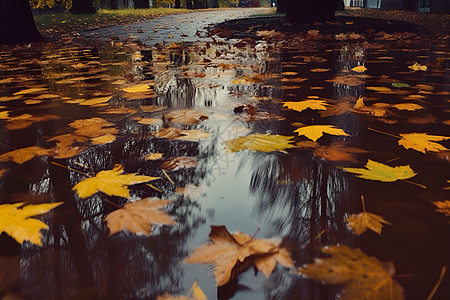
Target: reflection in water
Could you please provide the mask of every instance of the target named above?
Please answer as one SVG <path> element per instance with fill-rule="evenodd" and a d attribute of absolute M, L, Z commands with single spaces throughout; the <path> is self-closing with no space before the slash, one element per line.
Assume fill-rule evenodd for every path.
<path fill-rule="evenodd" d="M 73 49 L 35 53 L 2 54 L 0 99 L 9 116 L 53 114 L 61 118 L 35 122 L 21 129 L 5 130 L 8 119 L 1 120 L 0 153 L 34 145 L 49 149 L 55 145 L 49 138 L 76 132 L 69 124 L 75 120 L 101 116 L 119 131 L 113 142 L 94 146 L 88 136 L 71 145 L 80 151 L 72 157 L 61 159 L 51 156 L 39 156 L 20 165 L 6 161 L 1 163 L 0 169 L 8 169 L 0 180 L 0 204 L 16 202 L 38 203 L 64 201 L 63 205 L 40 218 L 51 227 L 43 233 L 43 248 L 26 243 L 20 247 L 5 234 L 0 235 L 0 292 L 15 291 L 26 299 L 153 299 L 162 293 L 185 294 L 196 277 L 211 279 L 198 283 L 213 300 L 217 292 L 207 267 L 195 269 L 182 263 L 190 251 L 204 242 L 214 219 L 226 221 L 227 225 L 243 224 L 251 227 L 255 216 L 262 228 L 261 238 L 276 236 L 283 237 L 297 266 L 310 262 L 324 245 L 344 244 L 357 247 L 365 242 L 347 230 L 344 220 L 349 214 L 361 211 L 360 194 L 369 194 L 368 207 L 383 212 L 374 202 L 396 194 L 403 204 L 401 195 L 406 194 L 417 202 L 422 201 L 411 189 L 405 194 L 398 185 L 377 189 L 344 172 L 340 167 L 366 162 L 329 162 L 315 157 L 309 148 L 290 149 L 287 153 L 259 153 L 246 151 L 226 154 L 222 142 L 251 133 L 267 133 L 289 135 L 302 124 L 328 124 L 337 126 L 349 133 L 349 137 L 324 136 L 319 143 L 324 146 L 339 141 L 369 150 L 383 161 L 404 156 L 415 158 L 397 149 L 396 141 L 382 140 L 375 135 L 368 137 L 360 135 L 371 121 L 381 127 L 378 121 L 351 111 L 324 115 L 309 110 L 301 113 L 282 109 L 281 101 L 298 101 L 313 96 L 330 101 L 330 106 L 346 102 L 351 109 L 359 96 L 366 96 L 364 88 L 373 79 L 348 71 L 354 66 L 367 64 L 367 50 L 354 45 L 323 53 L 292 50 L 281 54 L 261 42 L 226 43 L 217 41 L 195 44 L 156 46 L 146 50 L 127 52 L 122 49 Z M 332 299 L 339 290 L 291 274 L 280 267 L 268 280 L 256 277 L 263 282 L 249 287 L 236 286 L 219 290 L 219 297 L 241 299 L 264 293 L 266 299 Z M 104 221 L 106 215 L 126 203 L 147 197 L 169 198 L 175 201 L 164 209 L 177 221 L 175 226 L 155 225 L 149 237 L 122 232 L 110 237 Z M 74 195 L 72 187 L 82 179 L 111 168 L 116 164 L 123 165 L 126 173 L 136 173 L 162 177 L 150 187 L 144 184 L 130 187 L 132 198 L 125 199 L 100 193 L 83 200 Z M 185 130 L 196 129 L 209 133 L 209 138 L 192 140 L 158 136 L 154 133 L 172 128 Z M 167 171 L 172 183 L 161 170 L 161 164 L 179 157 L 188 157 L 197 161 L 196 165 Z M 201 111 L 201 117 L 182 122 L 170 117 L 184 112 Z M 446 173 L 433 157 L 436 174 L 423 176 L 423 180 L 446 178 Z M 150 90 L 142 92 L 125 92 L 123 88 L 143 83 L 150 84 Z M 227 194 L 238 197 L 235 203 L 244 203 L 249 210 L 227 207 Z M 391 244 L 388 238 L 405 233 L 397 226 L 381 247 Z M 355 77 L 358 84 L 341 83 L 336 77 Z M 161 160 L 146 160 L 145 155 L 162 152 Z M 40 92 L 15 93 L 31 87 L 44 89 Z M 386 217 L 393 223 L 402 221 L 394 212 Z M 328 73 L 311 73 L 311 69 L 334 70 Z M 237 181 L 243 176 L 248 177 L 248 185 Z M 401 260 L 398 253 L 385 260 Z M 236 174 L 224 175 L 236 166 Z M 445 244 L 437 259 L 441 263 Z M 101 98 L 112 96 L 106 104 Z M 380 241 L 378 235 L 367 240 Z M 437 221 L 433 229 L 443 227 Z M 373 65 L 372 72 L 382 72 Z M 185 192 L 196 188 L 197 194 Z M 427 169 L 418 163 L 414 168 Z M 432 208 L 426 206 L 429 214 L 433 214 Z M 212 187 L 220 189 L 216 194 Z M 389 195 L 377 195 L 388 191 Z"/>

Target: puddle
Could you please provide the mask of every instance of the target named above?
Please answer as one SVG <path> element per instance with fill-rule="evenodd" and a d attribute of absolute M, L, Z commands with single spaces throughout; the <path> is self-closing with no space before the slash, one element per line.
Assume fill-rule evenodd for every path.
<path fill-rule="evenodd" d="M 1 53 L 0 98 L 0 171 L 5 170 L 0 180 L 1 204 L 20 202 L 31 204 L 63 201 L 65 205 L 39 218 L 50 226 L 42 232 L 42 248 L 25 241 L 21 247 L 4 233 L 0 237 L 0 261 L 1 267 L 0 293 L 14 292 L 26 299 L 154 299 L 165 292 L 184 295 L 195 280 L 210 299 L 257 299 L 332 298 L 340 290 L 293 274 L 279 265 L 268 279 L 250 269 L 239 275 L 239 282 L 217 289 L 209 266 L 182 263 L 186 257 L 207 240 L 211 225 L 226 225 L 230 231 L 240 230 L 258 238 L 283 237 L 297 268 L 320 255 L 320 246 L 344 244 L 395 265 L 396 279 L 404 288 L 407 299 L 425 299 L 437 280 L 442 266 L 449 263 L 448 219 L 431 202 L 448 200 L 448 151 L 423 153 L 398 146 L 399 133 L 426 132 L 431 135 L 448 135 L 448 69 L 438 67 L 426 72 L 408 69 L 414 62 L 449 61 L 449 54 L 429 50 L 409 51 L 398 49 L 386 51 L 366 49 L 350 45 L 337 49 L 303 51 L 274 49 L 263 42 L 255 44 L 215 42 L 172 44 L 134 52 L 122 48 L 94 49 L 65 49 L 60 51 Z M 175 225 L 153 225 L 151 236 L 135 235 L 125 231 L 111 236 L 104 220 L 108 214 L 128 202 L 125 198 L 98 193 L 81 200 L 71 189 L 80 181 L 101 171 L 113 169 L 115 164 L 122 164 L 125 172 L 160 177 L 149 185 L 139 184 L 130 187 L 132 202 L 149 196 L 174 201 L 162 209 L 175 220 Z M 343 167 L 363 167 L 369 159 L 392 166 L 409 165 L 418 174 L 409 181 L 383 182 L 358 179 Z M 230 153 L 225 142 L 255 133 L 291 136 L 295 148 L 272 152 L 242 151 Z M 380 215 L 394 225 L 384 225 L 381 235 L 371 232 L 356 236 L 346 227 L 345 218 L 362 211 L 361 194 L 367 211 Z M 325 135 L 314 142 L 293 130 L 310 125 L 332 125 L 343 130 L 347 135 Z M 323 100 L 327 109 L 296 111 L 283 106 L 284 102 L 308 100 Z M 4 153 L 32 146 L 40 147 L 27 155 L 9 157 Z M 354 67 L 363 65 L 369 70 L 364 73 L 350 71 Z M 364 107 L 354 108 L 359 97 L 364 97 Z M 413 102 L 415 110 L 395 105 Z M 439 289 L 449 289 L 444 281 Z M 408 84 L 397 88 L 391 83 Z M 80 126 L 77 120 L 90 120 Z M 439 144 L 449 147 L 448 139 Z"/>

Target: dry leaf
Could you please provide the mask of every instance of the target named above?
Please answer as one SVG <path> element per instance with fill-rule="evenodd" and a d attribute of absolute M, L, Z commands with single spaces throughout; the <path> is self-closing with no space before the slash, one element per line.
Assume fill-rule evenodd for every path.
<path fill-rule="evenodd" d="M 157 153 L 153 153 L 145 155 L 145 159 L 148 160 L 158 160 L 162 158 L 163 157 L 163 153 L 155 152 Z"/>
<path fill-rule="evenodd" d="M 48 229 L 47 225 L 41 221 L 33 218 L 32 217 L 46 213 L 52 209 L 62 204 L 62 202 L 54 203 L 49 203 L 33 205 L 34 204 L 26 205 L 22 201 L 21 203 L 7 204 L 0 205 L 0 233 L 4 232 L 16 240 L 20 244 L 27 240 L 34 244 L 41 246 L 42 245 L 41 238 L 41 229 Z"/>
<path fill-rule="evenodd" d="M 285 150 L 290 148 L 294 148 L 295 146 L 291 144 L 294 137 L 292 136 L 277 135 L 265 134 L 252 134 L 250 135 L 236 138 L 232 140 L 224 142 L 227 148 L 231 152 L 238 152 L 242 150 L 249 150 L 265 152 L 270 152 L 275 151 L 286 152 Z"/>
<path fill-rule="evenodd" d="M 420 64 L 416 62 L 417 63 L 412 64 L 414 65 L 408 66 L 408 68 L 413 70 L 414 71 L 425 71 L 427 70 L 427 66 L 423 65 L 420 65 Z"/>
<path fill-rule="evenodd" d="M 355 159 L 354 154 L 359 153 L 368 153 L 368 151 L 353 147 L 349 147 L 346 143 L 335 142 L 328 146 L 321 146 L 317 147 L 314 151 L 314 156 L 328 160 L 333 161 L 354 161 Z"/>
<path fill-rule="evenodd" d="M 22 95 L 26 94 L 39 93 L 47 90 L 47 88 L 32 88 L 28 89 L 22 90 L 13 94 L 14 95 Z"/>
<path fill-rule="evenodd" d="M 128 93 L 132 93 L 149 92 L 150 90 L 150 88 L 148 84 L 140 84 L 142 85 L 130 86 L 132 87 L 123 88 L 123 91 Z"/>
<path fill-rule="evenodd" d="M 365 83 L 365 82 L 358 77 L 354 76 L 339 76 L 329 80 L 325 80 L 328 82 L 332 82 L 336 84 L 341 84 L 351 86 L 359 86 Z"/>
<path fill-rule="evenodd" d="M 424 108 L 420 105 L 413 103 L 403 103 L 399 104 L 392 105 L 392 107 L 393 107 L 400 110 L 414 111 L 417 110 L 422 109 Z"/>
<path fill-rule="evenodd" d="M 93 98 L 88 100 L 84 100 L 78 103 L 79 105 L 86 106 L 91 106 L 95 107 L 106 106 L 111 98 L 111 96 L 106 96 L 108 97 L 103 97 Z"/>
<path fill-rule="evenodd" d="M 191 157 L 179 157 L 166 161 L 161 164 L 161 168 L 167 170 L 175 171 L 186 168 L 193 168 L 197 166 L 198 162 L 199 161 L 195 158 Z"/>
<path fill-rule="evenodd" d="M 445 216 L 450 217 L 450 201 L 448 200 L 444 200 L 446 201 L 441 201 L 431 202 L 437 207 L 436 211 L 444 214 Z"/>
<path fill-rule="evenodd" d="M 195 263 L 214 264 L 214 276 L 219 287 L 224 285 L 237 276 L 237 269 L 244 264 L 244 260 L 253 259 L 255 262 L 259 260 L 258 264 L 254 265 L 268 277 L 278 263 L 292 268 L 293 264 L 289 254 L 286 250 L 280 247 L 281 240 L 277 239 L 256 239 L 242 232 L 229 233 L 225 226 L 211 226 L 211 231 L 209 235 L 211 242 L 196 249 L 190 256 L 184 260 L 188 263 Z M 275 266 L 272 264 L 275 260 Z"/>
<path fill-rule="evenodd" d="M 138 107 L 145 112 L 153 112 L 163 110 L 166 108 L 167 108 L 167 106 L 151 105 L 144 106 L 142 105 Z"/>
<path fill-rule="evenodd" d="M 152 226 L 152 224 L 162 224 L 171 225 L 175 224 L 174 220 L 165 212 L 159 209 L 173 201 L 153 198 L 146 198 L 135 202 L 130 202 L 126 204 L 121 208 L 114 211 L 107 215 L 105 219 L 107 226 L 110 231 L 110 236 L 125 229 L 134 234 L 139 234 L 150 235 Z"/>
<path fill-rule="evenodd" d="M 200 130 L 185 130 L 173 127 L 169 127 L 165 128 L 162 128 L 158 130 L 158 131 L 154 133 L 154 136 L 160 138 L 172 139 L 188 141 L 196 141 L 208 138 L 210 137 L 210 133 Z"/>
<path fill-rule="evenodd" d="M 300 112 L 306 109 L 321 110 L 325 110 L 327 109 L 326 105 L 330 105 L 323 100 L 303 100 L 305 101 L 293 102 L 282 102 L 284 103 L 283 107 L 286 107 Z"/>
<path fill-rule="evenodd" d="M 85 198 L 90 196 L 99 191 L 111 196 L 111 195 L 127 198 L 131 197 L 130 196 L 127 186 L 146 182 L 158 179 L 160 178 L 143 175 L 136 175 L 136 173 L 127 174 L 123 174 L 123 166 L 116 164 L 112 170 L 101 171 L 94 177 L 84 179 L 75 185 L 72 190 L 76 190 L 80 198 Z"/>
<path fill-rule="evenodd" d="M 203 120 L 208 119 L 208 118 L 203 111 L 199 111 L 191 109 L 187 110 L 181 110 L 173 111 L 166 115 L 167 120 L 170 122 L 178 124 L 188 125 L 192 125 L 200 123 Z"/>
<path fill-rule="evenodd" d="M 397 282 L 392 279 L 393 274 L 389 273 L 384 264 L 374 257 L 369 257 L 359 249 L 354 249 L 344 245 L 322 247 L 322 252 L 330 255 L 330 258 L 316 258 L 313 263 L 304 266 L 296 272 L 310 278 L 329 284 L 344 284 L 346 285 L 340 294 L 339 299 L 342 300 L 359 299 L 400 300 L 404 300 L 403 289 Z"/>
<path fill-rule="evenodd" d="M 357 174 L 357 178 L 358 177 L 371 180 L 376 180 L 386 182 L 393 182 L 399 180 L 403 180 L 411 178 L 417 175 L 410 167 L 409 165 L 392 167 L 381 163 L 370 160 L 366 164 L 366 168 L 342 168 L 346 171 L 352 173 Z"/>
<path fill-rule="evenodd" d="M 45 156 L 53 154 L 51 149 L 47 149 L 36 146 L 30 146 L 32 147 L 28 147 L 15 150 L 5 153 L 1 154 L 0 157 L 0 161 L 7 161 L 11 160 L 19 164 L 21 164 L 30 160 L 37 156 Z"/>
<path fill-rule="evenodd" d="M 441 151 L 450 150 L 439 144 L 435 141 L 441 141 L 445 140 L 450 139 L 450 137 L 441 136 L 433 135 L 428 135 L 425 133 L 411 133 L 407 134 L 400 134 L 401 138 L 397 143 L 407 149 L 413 149 L 417 151 L 421 152 L 425 154 L 428 151 L 438 152 Z"/>
<path fill-rule="evenodd" d="M 391 223 L 387 221 L 382 217 L 378 215 L 366 212 L 362 212 L 358 214 L 351 214 L 350 217 L 345 220 L 349 229 L 353 231 L 356 235 L 360 235 L 368 229 L 372 230 L 380 235 L 382 230 L 383 224 L 387 224 L 392 225 Z"/>
<path fill-rule="evenodd" d="M 116 140 L 116 135 L 106 134 L 104 135 L 92 138 L 91 139 L 93 145 L 100 145 L 110 143 Z"/>
<path fill-rule="evenodd" d="M 47 115 L 35 116 L 28 114 L 25 114 L 10 118 L 9 118 L 5 128 L 9 130 L 13 130 L 22 129 L 26 128 L 32 124 L 37 122 L 41 122 L 51 120 L 55 120 L 60 118 L 59 116 L 55 115 Z"/>
<path fill-rule="evenodd" d="M 381 93 L 394 93 L 390 88 L 386 87 L 366 87 L 367 90 L 375 91 Z"/>
<path fill-rule="evenodd" d="M 60 159 L 72 157 L 81 153 L 86 147 L 81 146 L 77 146 L 73 143 L 84 143 L 90 140 L 86 137 L 73 134 L 65 134 L 63 135 L 59 135 L 49 139 L 47 141 L 51 142 L 52 141 L 56 141 L 56 145 L 53 149 L 53 156 Z"/>
<path fill-rule="evenodd" d="M 307 126 L 299 128 L 293 132 L 297 132 L 299 136 L 303 135 L 312 140 L 315 142 L 318 139 L 323 136 L 323 132 L 332 135 L 350 136 L 345 131 L 333 125 L 310 125 L 312 126 Z"/>
<path fill-rule="evenodd" d="M 118 133 L 118 129 L 112 126 L 116 125 L 107 121 L 101 118 L 95 117 L 90 119 L 80 119 L 68 124 L 71 127 L 76 129 L 75 134 L 89 137 L 93 138 L 108 134 L 114 135 Z"/>
<path fill-rule="evenodd" d="M 364 66 L 360 65 L 361 66 L 357 66 L 351 69 L 352 71 L 360 73 L 364 72 L 368 69 Z"/>

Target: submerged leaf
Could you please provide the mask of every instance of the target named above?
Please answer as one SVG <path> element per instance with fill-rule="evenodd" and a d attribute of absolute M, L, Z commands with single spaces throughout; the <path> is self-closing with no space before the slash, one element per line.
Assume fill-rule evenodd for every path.
<path fill-rule="evenodd" d="M 37 156 L 45 156 L 53 154 L 51 149 L 47 149 L 36 146 L 30 146 L 32 147 L 28 147 L 15 150 L 5 153 L 1 154 L 0 157 L 0 161 L 7 161 L 11 160 L 19 164 L 21 164 L 30 160 Z"/>
<path fill-rule="evenodd" d="M 368 151 L 354 147 L 349 147 L 346 143 L 335 142 L 328 146 L 321 146 L 317 147 L 314 151 L 314 156 L 322 158 L 327 160 L 334 161 L 354 161 L 355 159 L 354 154 L 359 153 L 368 153 Z"/>
<path fill-rule="evenodd" d="M 127 88 L 123 88 L 123 91 L 129 93 L 137 93 L 150 91 L 150 88 L 148 84 L 141 84 L 143 85 L 138 85 L 129 87 Z"/>
<path fill-rule="evenodd" d="M 159 179 L 159 177 L 154 177 L 143 175 L 135 175 L 137 173 L 123 174 L 123 167 L 117 163 L 112 170 L 100 171 L 95 177 L 87 178 L 81 181 L 72 188 L 76 190 L 80 198 L 85 198 L 90 196 L 99 191 L 103 192 L 108 195 L 113 196 L 111 195 L 127 198 L 131 197 L 130 196 L 127 186 Z"/>
<path fill-rule="evenodd" d="M 316 258 L 313 263 L 305 265 L 296 272 L 310 278 L 321 281 L 327 284 L 344 284 L 346 285 L 340 294 L 339 300 L 360 299 L 397 300 L 404 300 L 403 288 L 390 276 L 392 276 L 386 269 L 383 263 L 373 257 L 369 257 L 359 249 L 354 249 L 344 245 L 338 245 L 336 246 L 329 246 L 322 248 L 323 252 L 331 256 L 328 258 Z"/>
<path fill-rule="evenodd" d="M 417 110 L 422 109 L 424 108 L 420 105 L 413 103 L 399 103 L 401 104 L 396 104 L 391 106 L 393 107 L 400 110 L 414 111 Z"/>
<path fill-rule="evenodd" d="M 450 139 L 450 137 L 433 135 L 428 135 L 425 133 L 410 133 L 408 134 L 399 134 L 403 138 L 398 141 L 398 144 L 408 149 L 413 149 L 417 151 L 421 152 L 425 154 L 428 151 L 438 152 L 441 151 L 450 150 L 440 144 L 436 143 L 436 141 L 441 141 L 445 140 Z"/>
<path fill-rule="evenodd" d="M 303 135 L 312 140 L 315 142 L 318 139 L 323 136 L 324 133 L 331 134 L 329 135 L 333 135 L 350 136 L 345 131 L 333 125 L 310 125 L 312 126 L 307 126 L 299 128 L 293 132 L 297 132 L 299 136 Z"/>
<path fill-rule="evenodd" d="M 432 203 L 437 207 L 436 211 L 444 214 L 445 216 L 450 217 L 450 201 L 448 200 L 444 200 L 446 201 L 437 201 Z"/>
<path fill-rule="evenodd" d="M 172 218 L 165 212 L 159 209 L 173 201 L 170 200 L 145 198 L 138 201 L 125 204 L 123 207 L 112 212 L 106 216 L 105 221 L 107 222 L 107 226 L 110 231 L 110 236 L 125 229 L 134 234 L 139 234 L 150 235 L 152 226 L 154 224 L 162 224 L 171 225 L 175 224 Z"/>
<path fill-rule="evenodd" d="M 392 167 L 372 160 L 368 160 L 366 164 L 366 168 L 342 168 L 346 171 L 352 173 L 357 174 L 357 178 L 358 177 L 371 180 L 376 180 L 386 182 L 393 182 L 399 180 L 403 180 L 411 178 L 417 175 L 410 167 L 409 165 Z"/>
<path fill-rule="evenodd" d="M 23 203 L 6 204 L 0 205 L 0 233 L 4 232 L 9 235 L 21 244 L 27 240 L 34 244 L 42 246 L 40 229 L 47 229 L 48 227 L 45 223 L 32 217 L 46 213 L 52 209 L 62 204 L 62 202 L 54 203 L 49 203 L 33 205 L 33 204 L 22 206 L 25 204 Z"/>
<path fill-rule="evenodd" d="M 265 152 L 270 152 L 275 151 L 286 152 L 285 150 L 289 148 L 294 148 L 295 146 L 291 144 L 293 136 L 276 135 L 266 134 L 252 134 L 250 135 L 236 138 L 232 140 L 224 142 L 227 148 L 231 152 L 237 152 L 243 150 L 249 150 Z"/>

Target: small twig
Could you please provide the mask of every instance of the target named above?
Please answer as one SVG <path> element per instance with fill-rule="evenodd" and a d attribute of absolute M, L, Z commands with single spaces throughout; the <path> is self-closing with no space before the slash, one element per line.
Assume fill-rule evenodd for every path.
<path fill-rule="evenodd" d="M 18 150 L 18 148 L 13 147 L 4 143 L 1 143 L 0 141 L 0 145 L 2 145 L 9 148 L 16 150 Z"/>
<path fill-rule="evenodd" d="M 146 183 L 146 185 L 152 188 L 161 193 L 162 193 L 162 190 L 161 190 L 154 186 L 148 183 Z"/>
<path fill-rule="evenodd" d="M 401 158 L 402 157 L 396 157 L 394 158 L 393 158 L 389 160 L 386 161 L 386 163 L 389 163 L 397 160 Z"/>
<path fill-rule="evenodd" d="M 415 185 L 424 189 L 428 189 L 427 188 L 426 186 L 419 183 L 414 182 L 406 179 L 400 179 L 403 181 L 407 183 Z"/>
<path fill-rule="evenodd" d="M 53 164 L 57 166 L 61 167 L 70 171 L 72 171 L 78 173 L 87 177 L 93 177 L 88 174 L 84 172 L 74 169 L 64 165 L 58 163 L 53 161 L 51 161 L 51 164 Z"/>
<path fill-rule="evenodd" d="M 401 139 L 401 137 L 396 135 L 391 134 L 383 131 L 378 130 L 373 128 L 367 127 L 367 129 L 372 131 L 387 135 L 393 137 Z"/>
<path fill-rule="evenodd" d="M 317 240 L 325 233 L 326 233 L 327 230 L 323 230 L 313 239 Z"/>
<path fill-rule="evenodd" d="M 164 169 L 162 169 L 162 171 L 169 181 L 173 184 L 174 184 L 176 183 L 172 180 Z"/>
<path fill-rule="evenodd" d="M 431 300 L 435 294 L 443 279 L 446 272 L 446 266 L 443 266 L 441 270 L 440 276 L 438 280 L 431 291 L 429 295 L 426 299 L 427 300 Z"/>
<path fill-rule="evenodd" d="M 364 197 L 365 196 L 361 195 L 361 199 L 362 203 L 363 212 L 365 212 L 365 204 Z"/>
<path fill-rule="evenodd" d="M 258 232 L 259 232 L 261 228 L 258 224 L 258 226 L 255 232 L 252 237 L 253 238 L 255 238 Z"/>

